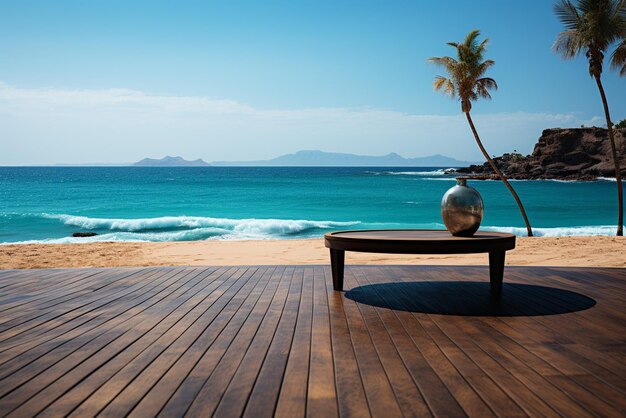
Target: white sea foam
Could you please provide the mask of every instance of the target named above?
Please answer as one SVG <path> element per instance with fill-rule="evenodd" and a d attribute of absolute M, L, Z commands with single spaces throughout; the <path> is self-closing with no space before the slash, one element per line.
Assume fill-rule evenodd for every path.
<path fill-rule="evenodd" d="M 438 181 L 444 181 L 451 182 L 449 181 L 455 182 L 456 180 L 456 178 L 452 177 L 438 177 L 440 178 L 435 178 L 417 179 L 411 178 L 405 180 L 419 180 Z"/>
<path fill-rule="evenodd" d="M 424 171 L 393 171 L 371 172 L 367 173 L 373 174 L 392 175 L 415 176 L 441 176 L 446 175 L 446 171 L 451 169 L 436 169 L 438 170 Z"/>
<path fill-rule="evenodd" d="M 134 232 L 114 232 L 101 234 L 89 237 L 67 237 L 25 241 L 3 244 L 32 244 L 36 243 L 59 244 L 85 243 L 104 242 L 161 242 L 184 241 L 202 240 L 211 239 L 230 233 L 230 231 L 217 228 L 199 228 L 190 230 L 161 232 L 146 232 L 142 233 Z"/>
<path fill-rule="evenodd" d="M 586 226 L 564 227 L 542 228 L 532 228 L 534 235 L 538 237 L 580 236 L 608 236 L 615 235 L 616 230 L 616 226 L 611 226 L 603 225 L 601 226 Z M 527 230 L 523 227 L 500 227 L 486 226 L 479 229 L 483 231 L 489 231 L 511 233 L 520 236 L 527 236 Z"/>
<path fill-rule="evenodd" d="M 237 219 L 185 216 L 174 216 L 150 218 L 129 219 L 109 218 L 95 218 L 62 214 L 41 214 L 44 218 L 58 220 L 64 224 L 90 230 L 102 230 L 113 231 L 90 237 L 77 238 L 69 237 L 54 239 L 48 239 L 36 242 L 59 243 L 114 241 L 181 241 L 211 239 L 267 239 L 294 236 L 311 231 L 329 229 L 333 229 L 357 225 L 360 222 L 345 222 L 302 220 L 270 219 Z"/>
<path fill-rule="evenodd" d="M 510 182 L 532 182 L 546 182 L 567 183 L 571 184 L 582 183 L 587 183 L 597 181 L 595 180 L 573 180 L 551 179 L 506 179 Z M 471 178 L 470 176 L 469 180 L 479 182 L 501 182 L 500 178 Z M 442 181 L 457 180 L 453 177 L 446 177 L 444 178 L 429 178 L 428 181 L 435 181 L 444 180 Z M 615 179 L 605 178 L 599 178 L 596 180 L 615 181 Z"/>
<path fill-rule="evenodd" d="M 616 182 L 616 178 L 612 177 L 598 177 L 593 180 L 568 180 L 550 179 L 546 179 L 542 181 L 551 181 L 565 183 L 581 183 L 602 182 Z"/>

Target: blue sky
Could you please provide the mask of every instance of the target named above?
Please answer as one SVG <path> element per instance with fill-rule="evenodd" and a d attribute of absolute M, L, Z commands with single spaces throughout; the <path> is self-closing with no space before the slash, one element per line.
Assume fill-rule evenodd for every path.
<path fill-rule="evenodd" d="M 440 153 L 469 161 L 481 158 L 461 117 L 459 104 L 432 91 L 432 78 L 441 71 L 425 61 L 429 57 L 453 54 L 446 41 L 459 41 L 475 27 L 492 40 L 487 55 L 497 62 L 491 74 L 501 86 L 490 101 L 479 102 L 472 109 L 489 151 L 494 154 L 518 149 L 529 153 L 543 128 L 602 124 L 602 111 L 595 83 L 589 78 L 585 59 L 565 61 L 551 51 L 552 42 L 561 29 L 548 0 L 512 2 L 494 0 L 430 2 L 406 1 L 256 1 L 1 1 L 0 7 L 0 164 L 47 164 L 59 162 L 131 161 L 147 156 L 160 157 L 166 154 L 210 160 L 264 159 L 303 148 L 374 155 L 396 152 L 409 157 Z M 626 117 L 626 80 L 606 67 L 604 81 L 615 121 Z"/>

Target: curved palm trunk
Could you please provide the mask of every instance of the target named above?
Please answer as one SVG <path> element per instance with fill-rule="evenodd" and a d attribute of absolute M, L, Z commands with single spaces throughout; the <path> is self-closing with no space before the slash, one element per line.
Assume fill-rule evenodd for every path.
<path fill-rule="evenodd" d="M 599 75 L 594 75 L 602 100 L 605 114 L 611 148 L 612 158 L 614 163 L 616 182 L 618 190 L 618 215 L 617 236 L 623 236 L 623 192 L 621 176 L 620 165 L 617 153 L 612 125 L 610 120 L 610 116 L 608 104 L 601 80 Z"/>
<path fill-rule="evenodd" d="M 469 111 L 468 112 L 464 112 L 466 116 L 478 146 L 486 159 L 494 171 L 502 181 L 508 189 L 513 196 L 519 208 L 525 223 L 527 231 L 529 237 L 533 237 L 532 229 L 526 214 L 525 210 L 521 201 L 519 197 L 504 175 L 498 168 L 494 162 L 486 151 L 480 139 L 471 117 Z"/>

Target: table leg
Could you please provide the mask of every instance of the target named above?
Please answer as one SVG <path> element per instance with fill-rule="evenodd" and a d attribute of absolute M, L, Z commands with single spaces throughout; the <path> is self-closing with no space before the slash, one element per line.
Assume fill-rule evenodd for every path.
<path fill-rule="evenodd" d="M 491 291 L 494 296 L 500 296 L 502 291 L 503 277 L 505 261 L 505 251 L 495 251 L 489 253 L 489 263 L 490 277 Z"/>
<path fill-rule="evenodd" d="M 331 266 L 333 281 L 333 286 L 335 291 L 343 291 L 344 271 L 345 255 L 345 251 L 330 249 Z"/>

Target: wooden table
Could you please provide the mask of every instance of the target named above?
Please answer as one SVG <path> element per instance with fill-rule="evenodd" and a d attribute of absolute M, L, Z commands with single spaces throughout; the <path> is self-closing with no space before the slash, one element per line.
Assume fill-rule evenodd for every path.
<path fill-rule="evenodd" d="M 476 253 L 489 253 L 489 265 L 491 290 L 494 295 L 501 295 L 506 251 L 515 248 L 515 235 L 495 232 L 478 232 L 471 237 L 456 237 L 444 230 L 386 230 L 338 231 L 325 234 L 325 246 L 330 249 L 331 266 L 334 290 L 339 291 L 343 290 L 345 251 L 405 254 L 453 254 Z"/>

